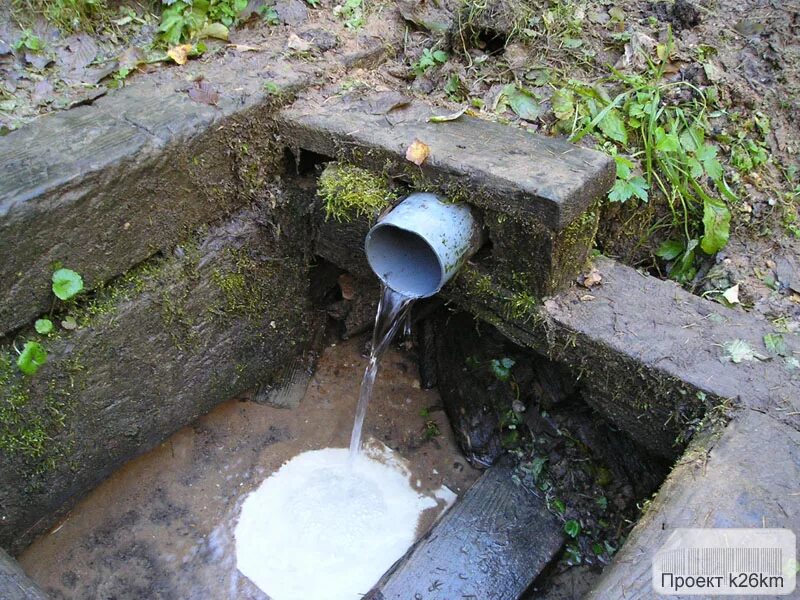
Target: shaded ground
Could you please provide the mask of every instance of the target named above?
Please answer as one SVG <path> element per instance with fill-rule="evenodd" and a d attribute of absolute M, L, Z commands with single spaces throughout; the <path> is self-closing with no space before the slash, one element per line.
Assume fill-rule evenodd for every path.
<path fill-rule="evenodd" d="M 28 574 L 54 598 L 77 599 L 155 599 L 260 598 L 266 597 L 235 569 L 233 530 L 243 498 L 288 459 L 306 450 L 348 445 L 359 384 L 366 361 L 361 355 L 363 338 L 327 347 L 301 406 L 294 410 L 275 409 L 240 399 L 231 400 L 168 439 L 162 446 L 125 466 L 83 500 L 57 527 L 34 543 L 19 559 Z M 386 354 L 364 431 L 385 443 L 409 461 L 413 481 L 421 492 L 430 492 L 444 485 L 461 494 L 480 475 L 461 458 L 442 412 L 434 408 L 439 402 L 436 392 L 420 390 L 415 365 L 404 355 L 392 350 Z M 425 514 L 419 530 L 425 530 L 438 512 L 433 509 Z"/>

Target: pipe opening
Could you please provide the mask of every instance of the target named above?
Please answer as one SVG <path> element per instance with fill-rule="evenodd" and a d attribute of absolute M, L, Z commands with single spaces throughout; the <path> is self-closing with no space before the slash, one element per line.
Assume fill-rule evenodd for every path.
<path fill-rule="evenodd" d="M 370 265 L 379 278 L 388 286 L 394 290 L 411 297 L 427 297 L 438 292 L 445 275 L 441 264 L 434 250 L 422 236 L 389 224 L 377 224 L 370 233 L 366 241 L 366 251 Z"/>

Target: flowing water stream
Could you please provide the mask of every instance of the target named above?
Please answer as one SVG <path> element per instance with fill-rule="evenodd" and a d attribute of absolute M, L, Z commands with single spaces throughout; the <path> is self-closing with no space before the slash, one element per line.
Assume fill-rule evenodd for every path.
<path fill-rule="evenodd" d="M 387 286 L 383 285 L 377 312 L 369 360 L 362 381 L 350 443 L 350 459 L 352 460 L 360 453 L 362 438 L 362 431 L 368 405 L 370 401 L 379 366 L 380 359 L 390 345 L 401 323 L 405 323 L 406 334 L 410 334 L 410 322 L 407 318 L 415 299 L 393 290 Z"/>

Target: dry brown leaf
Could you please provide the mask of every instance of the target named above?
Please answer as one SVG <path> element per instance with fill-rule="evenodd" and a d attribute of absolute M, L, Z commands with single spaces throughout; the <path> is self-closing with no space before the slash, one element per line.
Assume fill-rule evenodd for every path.
<path fill-rule="evenodd" d="M 406 159 L 420 167 L 430 155 L 430 147 L 416 138 L 408 148 L 406 154 Z"/>
<path fill-rule="evenodd" d="M 338 278 L 338 282 L 341 290 L 342 298 L 346 300 L 352 300 L 355 296 L 355 283 L 353 277 L 346 273 L 342 273 Z"/>
<path fill-rule="evenodd" d="M 265 48 L 258 46 L 254 46 L 242 44 L 228 44 L 226 47 L 238 52 L 246 52 L 250 51 L 255 52 L 263 51 Z"/>
<path fill-rule="evenodd" d="M 312 46 L 308 41 L 304 40 L 294 33 L 291 33 L 288 38 L 287 43 L 287 48 L 294 51 L 301 52 L 306 52 L 310 51 Z"/>
<path fill-rule="evenodd" d="M 587 288 L 591 288 L 601 283 L 602 279 L 602 275 L 600 273 L 596 268 L 592 268 L 590 272 L 582 277 L 581 285 Z"/>
<path fill-rule="evenodd" d="M 196 82 L 196 85 L 188 90 L 188 94 L 191 100 L 201 103 L 213 106 L 216 106 L 219 100 L 220 94 L 212 85 L 205 81 Z"/>
<path fill-rule="evenodd" d="M 189 52 L 191 52 L 193 48 L 192 44 L 183 44 L 170 48 L 167 53 L 167 54 L 173 61 L 179 65 L 184 65 L 187 61 Z"/>

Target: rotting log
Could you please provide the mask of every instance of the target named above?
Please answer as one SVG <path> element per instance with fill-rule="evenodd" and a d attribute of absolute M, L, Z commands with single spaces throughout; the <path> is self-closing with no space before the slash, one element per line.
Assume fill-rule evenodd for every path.
<path fill-rule="evenodd" d="M 579 383 L 586 401 L 648 450 L 667 458 L 676 458 L 711 408 L 740 406 L 768 412 L 795 429 L 800 428 L 800 379 L 787 361 L 777 356 L 770 357 L 763 337 L 774 330 L 769 322 L 758 316 L 731 309 L 688 293 L 673 282 L 653 278 L 607 258 L 599 257 L 594 262 L 603 282 L 589 290 L 577 286 L 540 304 L 517 305 L 518 296 L 495 286 L 489 276 L 467 269 L 446 293 L 453 300 L 492 323 L 514 341 L 533 348 L 580 373 Z M 726 344 L 739 339 L 768 360 L 732 361 L 727 355 Z M 798 336 L 786 333 L 785 340 L 790 351 L 800 348 Z"/>
<path fill-rule="evenodd" d="M 652 558 L 676 528 L 788 528 L 795 532 L 800 531 L 800 504 L 797 499 L 800 476 L 800 431 L 770 416 L 757 411 L 744 409 L 725 430 L 696 439 L 678 463 L 631 533 L 622 549 L 588 597 L 593 600 L 624 598 L 628 600 L 650 600 L 654 595 L 652 584 Z"/>
<path fill-rule="evenodd" d="M 456 599 L 517 600 L 535 578 L 561 549 L 565 540 L 560 521 L 545 508 L 544 501 L 513 482 L 513 460 L 503 459 L 485 473 L 404 556 L 398 561 L 366 596 L 363 600 L 452 600 Z"/>
<path fill-rule="evenodd" d="M 0 423 L 0 545 L 15 553 L 50 526 L 84 494 L 125 462 L 162 442 L 167 436 L 221 402 L 269 381 L 302 350 L 306 335 L 308 277 L 303 256 L 287 249 L 269 228 L 261 226 L 268 208 L 249 208 L 203 235 L 177 247 L 170 257 L 148 261 L 70 311 L 81 326 L 74 331 L 63 331 L 42 341 L 51 356 L 35 376 L 23 377 L 13 365 L 13 349 L 4 346 L 1 395 L 7 408 L 14 399 L 15 411 L 6 410 Z"/>
<path fill-rule="evenodd" d="M 95 288 L 156 253 L 171 248 L 203 225 L 218 221 L 247 203 L 265 171 L 275 177 L 281 151 L 273 136 L 271 107 L 290 101 L 293 93 L 313 81 L 309 68 L 294 66 L 266 52 L 257 56 L 230 56 L 201 67 L 206 82 L 221 90 L 234 89 L 235 93 L 222 92 L 217 107 L 192 101 L 180 86 L 185 84 L 181 75 L 167 72 L 135 83 L 89 105 L 47 116 L 0 139 L 0 256 L 0 295 L 5 299 L 0 309 L 0 336 L 25 325 L 51 307 L 50 273 L 61 264 L 81 273 L 88 288 Z M 268 65 L 276 92 L 271 94 L 263 89 L 262 63 Z"/>

